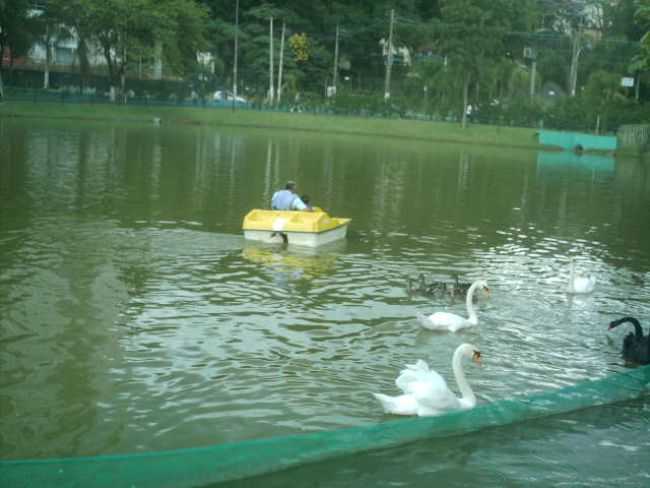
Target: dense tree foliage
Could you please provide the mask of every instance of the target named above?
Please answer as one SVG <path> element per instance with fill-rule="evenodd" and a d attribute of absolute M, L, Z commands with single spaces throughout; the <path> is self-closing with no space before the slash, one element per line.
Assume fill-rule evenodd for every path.
<path fill-rule="evenodd" d="M 4 52 L 5 48 L 10 50 L 14 57 L 26 54 L 37 31 L 36 26 L 30 14 L 30 8 L 31 2 L 28 0 L 0 0 L 0 53 Z M 0 67 L 2 67 L 3 57 L 0 55 Z"/>
<path fill-rule="evenodd" d="M 12 53 L 22 54 L 35 34 L 43 43 L 56 42 L 57 26 L 68 26 L 79 40 L 77 56 L 82 80 L 89 74 L 88 46 L 101 46 L 113 86 L 124 86 L 126 78 L 141 76 L 137 69 L 164 61 L 166 75 L 186 80 L 188 87 L 204 97 L 216 90 L 232 90 L 235 77 L 235 41 L 237 37 L 237 92 L 257 104 L 280 102 L 294 108 L 312 105 L 336 112 L 407 114 L 453 120 L 475 119 L 535 125 L 544 114 L 563 111 L 562 104 L 585 107 L 584 121 L 594 119 L 611 106 L 650 99 L 648 72 L 650 53 L 650 0 L 489 0 L 295 0 L 47 0 L 37 31 L 29 27 L 29 1 L 25 0 L 0 0 L 0 47 L 12 46 Z M 621 87 L 621 77 L 634 77 L 635 85 L 632 90 Z M 384 86 L 390 84 L 390 98 L 384 97 Z M 565 97 L 574 94 L 579 101 L 568 103 Z M 389 31 L 392 31 L 392 53 L 388 46 Z"/>
<path fill-rule="evenodd" d="M 638 26 L 640 26 L 642 34 L 641 41 L 641 52 L 636 61 L 639 69 L 646 71 L 650 70 L 650 0 L 639 0 L 638 8 L 634 15 Z"/>
<path fill-rule="evenodd" d="M 3 96 L 3 82 L 1 73 L 3 66 L 5 50 L 11 53 L 11 61 L 17 56 L 26 54 L 30 47 L 32 41 L 35 37 L 38 30 L 30 14 L 30 2 L 27 0 L 0 0 L 0 100 Z"/>
<path fill-rule="evenodd" d="M 260 15 L 260 8 L 276 8 L 287 21 L 288 36 L 305 33 L 309 40 L 310 59 L 300 63 L 295 56 L 288 58 L 284 90 L 305 97 L 316 97 L 320 104 L 333 77 L 336 26 L 340 25 L 339 85 L 336 99 L 328 100 L 334 109 L 341 106 L 381 110 L 386 61 L 379 42 L 388 38 L 390 9 L 395 8 L 394 45 L 409 47 L 412 64 L 407 66 L 398 55 L 392 68 L 391 109 L 403 112 L 402 106 L 447 118 L 458 118 L 467 113 L 465 106 L 505 105 L 524 102 L 532 81 L 539 96 L 543 86 L 552 85 L 558 95 L 569 92 L 571 70 L 575 67 L 578 87 L 585 87 L 592 73 L 607 71 L 619 77 L 631 74 L 630 64 L 638 52 L 642 29 L 634 22 L 635 0 L 604 1 L 600 0 L 464 0 L 365 2 L 347 0 L 306 2 L 276 0 L 273 4 L 240 0 L 241 81 L 250 96 L 261 100 L 267 95 L 269 84 L 269 33 L 268 16 Z M 219 56 L 223 86 L 231 86 L 234 0 L 204 0 L 216 22 L 212 48 Z M 534 53 L 536 79 L 531 80 L 531 58 L 524 56 L 525 48 Z M 277 60 L 279 46 L 279 24 L 276 18 L 274 55 Z M 551 101 L 542 99 L 535 102 L 544 104 Z"/>

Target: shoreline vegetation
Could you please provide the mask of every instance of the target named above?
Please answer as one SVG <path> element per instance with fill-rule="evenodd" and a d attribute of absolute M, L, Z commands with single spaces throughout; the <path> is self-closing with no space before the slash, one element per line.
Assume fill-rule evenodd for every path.
<path fill-rule="evenodd" d="M 0 106 L 0 117 L 32 118 L 75 121 L 88 121 L 110 123 L 217 126 L 239 128 L 293 130 L 316 133 L 359 136 L 386 137 L 414 141 L 499 147 L 530 150 L 558 151 L 562 149 L 542 145 L 538 142 L 537 129 L 532 128 L 478 124 L 469 124 L 464 130 L 459 123 L 393 118 L 381 118 L 311 113 L 295 113 L 226 108 L 97 104 L 60 104 L 52 102 L 37 103 L 18 101 L 4 101 Z M 637 148 L 619 149 L 615 152 L 615 156 L 640 156 Z"/>
<path fill-rule="evenodd" d="M 139 123 L 152 124 L 158 119 L 162 125 L 177 124 L 292 130 L 365 136 L 378 136 L 434 142 L 497 146 L 527 149 L 543 149 L 536 137 L 537 129 L 474 124 L 462 129 L 459 123 L 426 121 L 406 119 L 387 119 L 305 113 L 269 112 L 244 109 L 145 106 L 41 103 L 5 101 L 0 107 L 0 117 L 16 117 L 106 122 L 115 123 Z"/>

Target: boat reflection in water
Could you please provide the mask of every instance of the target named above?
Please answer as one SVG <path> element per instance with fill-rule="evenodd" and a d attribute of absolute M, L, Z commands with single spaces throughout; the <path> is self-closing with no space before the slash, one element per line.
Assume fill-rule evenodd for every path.
<path fill-rule="evenodd" d="M 246 242 L 242 252 L 243 258 L 250 262 L 260 265 L 272 272 L 286 275 L 294 279 L 310 279 L 333 273 L 336 268 L 337 258 L 346 248 L 346 240 L 340 240 L 317 248 L 298 246 L 288 246 L 284 244 L 270 244 Z"/>

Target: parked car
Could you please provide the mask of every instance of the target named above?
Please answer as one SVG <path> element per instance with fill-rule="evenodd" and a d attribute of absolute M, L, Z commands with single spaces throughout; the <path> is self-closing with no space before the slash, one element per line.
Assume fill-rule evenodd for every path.
<path fill-rule="evenodd" d="M 245 104 L 249 102 L 245 98 L 241 96 L 233 97 L 232 92 L 228 91 L 219 90 L 214 92 L 213 99 L 216 102 L 232 102 L 233 100 L 238 103 L 243 103 Z"/>

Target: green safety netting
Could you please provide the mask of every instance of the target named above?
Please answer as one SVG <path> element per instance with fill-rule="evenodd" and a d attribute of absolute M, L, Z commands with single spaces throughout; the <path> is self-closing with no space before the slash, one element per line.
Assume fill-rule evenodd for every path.
<path fill-rule="evenodd" d="M 108 488 L 124 487 L 137 488 L 174 488 L 197 487 L 276 471 L 301 464 L 374 449 L 391 447 L 418 440 L 436 438 L 472 432 L 483 428 L 503 425 L 641 397 L 650 390 L 650 365 L 587 382 L 526 397 L 520 397 L 480 405 L 469 411 L 457 411 L 435 417 L 401 419 L 382 423 L 338 430 L 260 439 L 211 446 L 170 451 L 57 459 L 0 461 L 0 486 L 15 488 L 47 488 L 51 487 Z"/>

